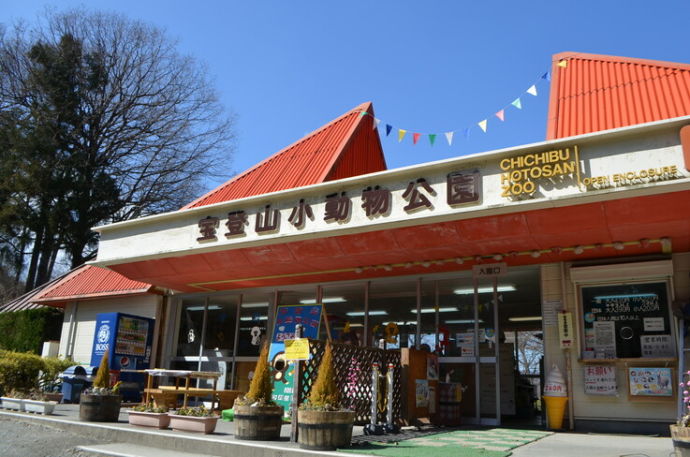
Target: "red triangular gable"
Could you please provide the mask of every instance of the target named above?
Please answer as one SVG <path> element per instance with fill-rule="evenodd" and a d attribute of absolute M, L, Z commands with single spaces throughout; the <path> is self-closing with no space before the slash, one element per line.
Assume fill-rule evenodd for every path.
<path fill-rule="evenodd" d="M 386 164 L 377 131 L 374 127 L 373 105 L 369 101 L 357 107 L 308 135 L 196 200 L 186 205 L 183 209 L 202 206 L 293 188 L 385 170 Z"/>
<path fill-rule="evenodd" d="M 683 116 L 690 115 L 690 65 L 669 62 L 570 52 L 553 55 L 551 91 L 547 124 L 547 139 L 554 139 Z"/>

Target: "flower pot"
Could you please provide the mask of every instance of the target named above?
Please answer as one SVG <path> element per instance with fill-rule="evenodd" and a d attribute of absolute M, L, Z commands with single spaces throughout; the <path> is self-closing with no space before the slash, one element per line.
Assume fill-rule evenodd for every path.
<path fill-rule="evenodd" d="M 47 399 L 49 401 L 53 401 L 59 404 L 62 400 L 63 398 L 63 394 L 58 392 L 47 392 L 43 394 Z"/>
<path fill-rule="evenodd" d="M 169 414 L 170 420 L 170 427 L 174 430 L 201 433 L 207 434 L 211 433 L 215 430 L 219 416 L 213 416 L 200 417 L 196 416 L 185 416 Z"/>
<path fill-rule="evenodd" d="M 355 417 L 355 411 L 328 411 L 300 410 L 298 413 L 298 441 L 301 448 L 313 450 L 334 450 L 340 447 L 349 447 L 351 444 L 353 424 Z"/>
<path fill-rule="evenodd" d="M 120 395 L 81 394 L 80 401 L 79 415 L 81 420 L 99 422 L 117 422 L 119 418 L 121 399 Z"/>
<path fill-rule="evenodd" d="M 44 401 L 32 400 L 26 399 L 28 400 L 23 400 L 24 407 L 26 412 L 32 412 L 47 415 L 52 414 L 57 403 L 53 401 Z"/>
<path fill-rule="evenodd" d="M 234 411 L 235 437 L 238 439 L 249 440 L 257 440 L 266 441 L 279 439 L 282 425 L 283 410 L 283 406 L 261 406 L 239 405 L 235 402 Z"/>
<path fill-rule="evenodd" d="M 166 413 L 143 412 L 130 410 L 128 413 L 128 418 L 129 424 L 134 425 L 162 429 L 167 428 L 170 422 L 170 416 Z"/>
<path fill-rule="evenodd" d="M 690 427 L 680 427 L 677 425 L 670 425 L 671 436 L 673 443 L 676 457 L 690 457 Z"/>
<path fill-rule="evenodd" d="M 9 409 L 21 411 L 24 411 L 24 401 L 26 400 L 8 397 L 0 397 L 2 401 L 2 407 L 5 409 Z"/>

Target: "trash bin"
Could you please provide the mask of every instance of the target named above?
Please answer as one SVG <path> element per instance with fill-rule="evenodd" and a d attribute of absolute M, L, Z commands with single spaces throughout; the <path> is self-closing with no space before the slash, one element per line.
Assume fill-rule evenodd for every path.
<path fill-rule="evenodd" d="M 81 392 L 90 385 L 87 375 L 87 371 L 83 366 L 75 365 L 66 369 L 60 376 L 62 380 L 62 385 L 63 403 L 79 403 Z"/>

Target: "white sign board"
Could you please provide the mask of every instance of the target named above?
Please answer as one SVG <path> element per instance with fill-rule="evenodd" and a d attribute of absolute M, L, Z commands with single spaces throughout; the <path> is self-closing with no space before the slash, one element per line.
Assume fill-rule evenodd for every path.
<path fill-rule="evenodd" d="M 614 366 L 602 365 L 590 365 L 584 367 L 584 380 L 585 394 L 592 395 L 614 396 L 618 394 L 617 389 L 616 371 Z"/>
<path fill-rule="evenodd" d="M 494 263 L 492 264 L 484 264 L 474 265 L 472 269 L 473 279 L 494 278 L 505 275 L 507 272 L 507 263 Z"/>
<path fill-rule="evenodd" d="M 661 357 L 675 357 L 674 345 L 670 334 L 664 335 L 641 335 L 640 340 L 642 357 L 650 357 L 654 358 Z"/>

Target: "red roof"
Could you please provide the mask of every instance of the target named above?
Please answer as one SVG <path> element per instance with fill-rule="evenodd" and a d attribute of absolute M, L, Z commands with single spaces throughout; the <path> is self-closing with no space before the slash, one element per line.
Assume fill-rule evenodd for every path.
<path fill-rule="evenodd" d="M 641 59 L 569 52 L 554 55 L 553 60 L 551 91 L 547 124 L 547 139 L 554 139 L 683 116 L 690 115 L 690 65 L 677 63 Z M 559 62 L 564 62 L 566 66 L 559 66 Z"/>
<path fill-rule="evenodd" d="M 63 302 L 76 299 L 84 299 L 123 295 L 140 294 L 150 292 L 153 286 L 147 283 L 131 280 L 116 272 L 95 266 L 87 265 L 76 269 L 39 295 L 32 301 L 41 303 L 54 302 Z"/>
<path fill-rule="evenodd" d="M 385 170 L 386 165 L 380 141 L 374 123 L 372 103 L 366 102 L 308 135 L 196 200 L 186 205 L 183 209 L 202 206 L 293 188 Z"/>

